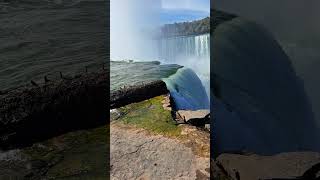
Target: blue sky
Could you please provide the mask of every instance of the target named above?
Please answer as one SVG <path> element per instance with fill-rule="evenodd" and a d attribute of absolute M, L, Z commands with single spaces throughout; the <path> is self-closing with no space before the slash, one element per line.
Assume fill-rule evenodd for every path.
<path fill-rule="evenodd" d="M 210 15 L 210 0 L 162 0 L 162 8 L 160 16 L 162 24 L 178 22 L 190 21 L 200 19 L 206 17 Z"/>

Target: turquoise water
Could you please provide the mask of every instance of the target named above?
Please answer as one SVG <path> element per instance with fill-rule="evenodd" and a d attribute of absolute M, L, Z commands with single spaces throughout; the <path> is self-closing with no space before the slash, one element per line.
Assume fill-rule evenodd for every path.
<path fill-rule="evenodd" d="M 178 71 L 174 74 L 167 78 L 163 79 L 171 95 L 175 101 L 175 105 L 177 109 L 191 110 L 208 109 L 210 108 L 209 101 L 209 99 L 205 90 L 205 88 L 202 83 L 198 76 L 196 74 L 192 69 L 183 67 L 185 68 L 178 69 Z"/>
<path fill-rule="evenodd" d="M 190 36 L 185 36 L 169 38 L 163 38 L 158 41 L 158 50 L 159 58 L 162 62 L 170 64 L 175 63 L 191 69 L 194 71 L 201 81 L 206 91 L 208 98 L 210 95 L 210 34 L 202 34 L 204 35 Z"/>
<path fill-rule="evenodd" d="M 112 61 L 110 65 L 111 65 L 110 82 L 110 90 L 114 91 L 123 87 L 145 83 L 157 80 L 162 80 L 165 82 L 168 89 L 175 102 L 176 108 L 179 109 L 197 110 L 198 109 L 209 109 L 209 104 L 208 97 L 206 93 L 205 89 L 200 79 L 192 69 L 188 68 L 175 64 L 162 64 L 156 61 L 152 62 L 139 62 L 117 61 Z"/>
<path fill-rule="evenodd" d="M 209 109 L 210 81 L 210 34 L 202 34 L 204 35 L 192 36 L 188 36 L 169 38 L 160 39 L 150 42 L 153 48 L 153 54 L 159 54 L 150 60 L 155 59 L 161 61 L 150 62 L 141 55 L 142 62 L 131 61 L 111 61 L 111 85 L 110 90 L 113 91 L 120 88 L 120 87 L 133 85 L 162 79 L 166 82 L 167 87 L 175 101 L 176 105 L 178 109 L 190 109 L 194 110 L 199 109 Z"/>

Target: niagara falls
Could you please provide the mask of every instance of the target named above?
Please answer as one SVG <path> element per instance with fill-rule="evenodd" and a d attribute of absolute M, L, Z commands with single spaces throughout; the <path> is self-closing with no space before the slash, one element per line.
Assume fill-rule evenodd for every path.
<path fill-rule="evenodd" d="M 110 89 L 111 139 L 117 139 L 122 142 L 111 142 L 111 164 L 115 170 L 111 170 L 111 177 L 123 179 L 140 179 L 139 171 L 148 173 L 148 179 L 169 179 L 173 178 L 194 179 L 201 174 L 209 179 L 209 172 L 205 169 L 209 169 L 210 137 L 210 18 L 209 0 L 194 0 L 182 1 L 160 0 L 155 1 L 151 0 L 111 0 L 110 29 Z M 134 154 L 125 156 L 127 164 L 123 164 L 121 160 L 138 142 L 150 140 L 154 143 L 146 149 L 140 149 L 138 158 Z M 150 152 L 157 155 L 150 159 Z M 131 168 L 122 168 L 119 172 L 117 169 L 124 166 Z M 201 162 L 201 166 L 194 162 Z M 190 143 L 192 145 L 190 153 Z"/>

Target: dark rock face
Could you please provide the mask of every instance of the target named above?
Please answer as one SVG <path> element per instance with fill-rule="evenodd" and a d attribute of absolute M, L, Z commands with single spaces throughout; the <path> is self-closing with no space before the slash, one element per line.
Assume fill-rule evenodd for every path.
<path fill-rule="evenodd" d="M 159 80 L 148 83 L 136 85 L 135 86 L 125 87 L 119 90 L 111 92 L 110 97 L 110 109 L 118 108 L 125 105 L 136 102 L 142 101 L 150 98 L 168 93 L 168 91 L 166 85 L 163 81 Z"/>
<path fill-rule="evenodd" d="M 210 123 L 210 111 L 208 110 L 198 110 L 194 111 L 188 110 L 178 110 L 176 113 L 176 121 L 181 122 L 181 121 L 195 126 L 202 126 L 204 127 L 205 125 Z"/>
<path fill-rule="evenodd" d="M 317 179 L 317 174 L 320 169 L 320 154 L 315 152 L 291 152 L 289 153 L 281 153 L 276 155 L 270 156 L 264 156 L 253 154 L 222 154 L 213 162 L 211 167 L 214 167 L 214 177 L 224 177 L 224 179 L 238 179 L 253 180 L 257 179 L 272 180 L 308 180 Z"/>
<path fill-rule="evenodd" d="M 12 90 L 0 96 L 0 122 L 1 148 L 10 148 L 23 143 L 30 143 L 45 139 L 73 130 L 90 128 L 99 126 L 107 123 L 107 99 L 109 76 L 104 70 L 100 72 L 83 74 L 70 79 L 64 79 L 54 82 L 49 82 L 37 85 L 32 85 Z"/>
<path fill-rule="evenodd" d="M 221 11 L 213 9 L 211 9 L 211 15 L 210 15 L 212 19 L 210 23 L 210 30 L 213 32 L 218 26 L 218 25 L 227 21 L 231 20 L 237 16 L 232 14 L 231 14 Z"/>
<path fill-rule="evenodd" d="M 220 153 L 228 151 L 245 151 L 254 152 L 260 154 L 272 154 L 282 152 L 308 150 L 319 151 L 318 132 L 311 108 L 305 93 L 303 85 L 297 76 L 292 66 L 288 57 L 279 45 L 269 33 L 262 27 L 254 23 L 238 18 L 232 20 L 219 25 L 213 34 L 212 49 L 212 57 L 211 80 L 214 86 L 212 86 L 217 99 L 213 101 L 214 119 L 213 125 L 214 139 L 213 148 L 215 153 Z"/>

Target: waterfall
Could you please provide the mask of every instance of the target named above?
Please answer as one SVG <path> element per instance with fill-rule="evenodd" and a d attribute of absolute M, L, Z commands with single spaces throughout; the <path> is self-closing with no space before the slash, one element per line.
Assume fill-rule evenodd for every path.
<path fill-rule="evenodd" d="M 205 35 L 191 36 L 186 36 L 167 38 L 160 39 L 158 44 L 159 50 L 159 54 L 160 58 L 164 60 L 166 62 L 181 62 L 182 58 L 188 58 L 192 57 L 197 58 L 201 58 L 201 59 L 205 58 L 209 61 L 210 53 L 210 35 L 208 34 L 203 34 Z"/>
<path fill-rule="evenodd" d="M 209 102 L 208 97 L 202 84 L 199 78 L 191 69 L 187 68 L 180 68 L 176 73 L 172 75 L 167 78 L 162 79 L 166 84 L 169 91 L 175 102 L 176 109 L 182 110 L 183 109 L 193 110 L 204 109 L 209 109 Z"/>
<path fill-rule="evenodd" d="M 210 34 L 202 34 L 204 35 L 190 36 L 183 36 L 179 37 L 165 38 L 158 40 L 158 46 L 159 58 L 162 62 L 171 64 L 174 63 L 184 66 L 193 70 L 194 72 L 199 78 L 205 90 L 206 97 L 209 99 L 210 93 Z M 193 86 L 188 87 L 193 89 Z M 191 81 L 188 82 L 192 85 Z"/>

